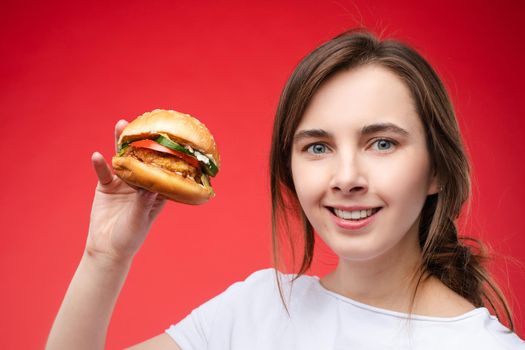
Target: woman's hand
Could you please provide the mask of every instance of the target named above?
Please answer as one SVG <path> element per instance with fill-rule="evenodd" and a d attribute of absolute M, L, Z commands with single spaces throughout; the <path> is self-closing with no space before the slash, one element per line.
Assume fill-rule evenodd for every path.
<path fill-rule="evenodd" d="M 86 247 L 86 253 L 95 256 L 99 256 L 116 261 L 130 260 L 139 249 L 146 237 L 152 223 L 161 210 L 165 203 L 166 199 L 159 195 L 139 188 L 132 188 L 111 172 L 111 168 L 100 153 L 96 152 L 92 156 L 92 163 L 98 178 L 98 182 L 92 207 L 91 217 Z M 124 128 L 128 123 L 121 119 L 115 126 L 115 138 L 118 139 Z"/>

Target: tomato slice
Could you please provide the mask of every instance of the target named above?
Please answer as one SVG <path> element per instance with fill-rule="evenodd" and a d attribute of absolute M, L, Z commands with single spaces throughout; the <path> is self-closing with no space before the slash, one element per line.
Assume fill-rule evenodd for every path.
<path fill-rule="evenodd" d="M 137 148 L 145 148 L 164 153 L 167 153 L 175 156 L 185 161 L 190 165 L 196 168 L 199 168 L 199 161 L 195 158 L 182 152 L 176 151 L 162 145 L 152 140 L 146 139 L 142 140 L 136 141 L 130 143 L 130 145 Z"/>

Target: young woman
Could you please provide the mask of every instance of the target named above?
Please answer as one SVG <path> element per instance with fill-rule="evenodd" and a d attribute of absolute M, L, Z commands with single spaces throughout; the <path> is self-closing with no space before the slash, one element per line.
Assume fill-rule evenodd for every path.
<path fill-rule="evenodd" d="M 379 41 L 365 30 L 343 33 L 309 54 L 294 71 L 283 92 L 275 120 L 271 157 L 271 174 L 274 260 L 277 270 L 281 265 L 280 253 L 283 240 L 302 248 L 302 263 L 297 275 L 284 275 L 273 269 L 258 271 L 196 309 L 184 319 L 162 334 L 132 348 L 143 349 L 525 349 L 525 343 L 487 311 L 487 305 L 512 325 L 512 318 L 504 298 L 481 265 L 482 256 L 466 244 L 473 241 L 458 238 L 455 222 L 470 190 L 469 168 L 452 107 L 443 85 L 430 65 L 418 54 L 403 44 L 393 41 Z M 115 177 L 101 155 L 95 152 L 92 159 L 99 181 L 96 192 L 85 253 L 71 283 L 48 340 L 47 349 L 103 349 L 109 319 L 134 255 L 140 247 L 152 222 L 163 206 L 164 200 L 153 193 L 132 189 Z M 340 257 L 337 267 L 322 279 L 305 275 L 313 260 L 314 232 Z M 291 233 L 290 223 L 295 217 L 303 223 L 304 235 L 298 243 Z M 116 137 L 122 131 L 125 121 L 116 124 Z"/>

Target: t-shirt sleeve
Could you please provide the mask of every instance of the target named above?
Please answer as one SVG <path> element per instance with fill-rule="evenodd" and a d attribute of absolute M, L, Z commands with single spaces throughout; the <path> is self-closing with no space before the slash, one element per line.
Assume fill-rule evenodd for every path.
<path fill-rule="evenodd" d="M 194 310 L 178 323 L 171 326 L 165 332 L 175 340 L 182 350 L 203 350 L 208 348 L 212 331 L 215 332 L 228 332 L 234 321 L 234 317 L 233 310 L 242 303 L 246 301 L 248 295 L 252 294 L 254 288 L 259 288 L 264 280 L 268 280 L 274 273 L 273 269 L 260 270 L 252 274 L 245 280 L 241 282 L 237 282 L 228 287 L 225 291 L 209 300 Z"/>
<path fill-rule="evenodd" d="M 171 326 L 166 331 L 167 334 L 172 337 L 183 350 L 190 350 L 205 349 L 207 348 L 210 326 L 214 319 L 218 309 L 218 307 L 221 303 L 223 294 L 227 292 L 226 291 L 203 304 L 198 308 L 194 310 L 177 324 Z"/>

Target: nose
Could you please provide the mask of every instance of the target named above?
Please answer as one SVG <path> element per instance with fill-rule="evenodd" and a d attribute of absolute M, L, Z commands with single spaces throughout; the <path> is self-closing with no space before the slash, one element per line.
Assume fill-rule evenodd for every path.
<path fill-rule="evenodd" d="M 334 157 L 334 163 L 330 186 L 332 190 L 344 194 L 352 194 L 363 193 L 367 191 L 368 185 L 365 166 L 356 154 L 342 154 L 340 153 L 338 157 Z"/>

